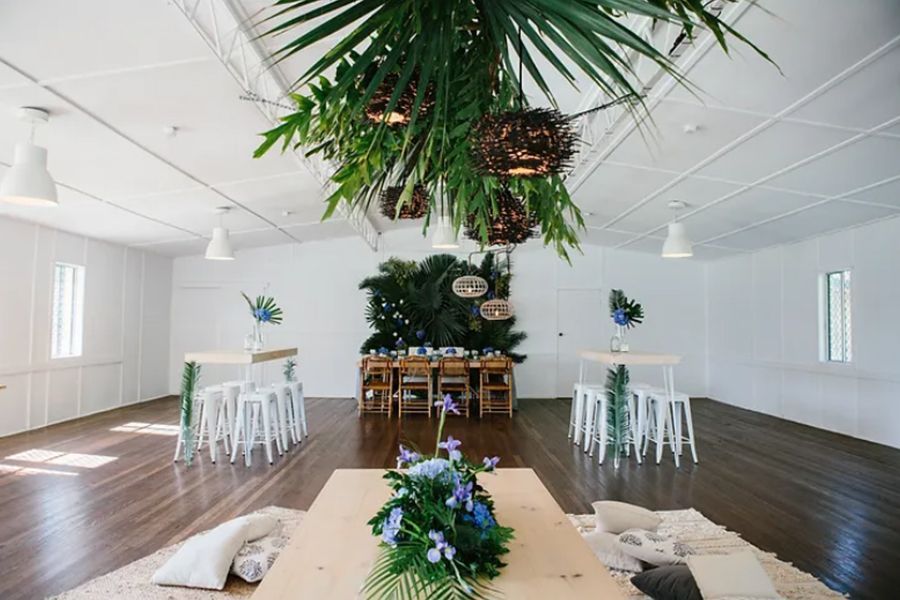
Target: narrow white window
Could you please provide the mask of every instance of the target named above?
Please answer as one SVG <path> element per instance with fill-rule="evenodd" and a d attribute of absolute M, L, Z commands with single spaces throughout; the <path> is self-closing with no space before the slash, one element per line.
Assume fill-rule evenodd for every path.
<path fill-rule="evenodd" d="M 51 335 L 51 359 L 82 356 L 84 287 L 85 271 L 83 266 L 61 263 L 56 263 L 54 268 L 53 285 Z"/>
<path fill-rule="evenodd" d="M 846 363 L 852 361 L 851 292 L 851 274 L 849 270 L 825 273 L 824 278 L 824 295 L 823 359 L 830 362 L 841 362 Z"/>

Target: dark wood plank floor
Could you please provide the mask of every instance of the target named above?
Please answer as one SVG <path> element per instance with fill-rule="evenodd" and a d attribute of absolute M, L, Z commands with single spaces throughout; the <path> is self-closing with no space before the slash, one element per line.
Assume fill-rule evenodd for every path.
<path fill-rule="evenodd" d="M 353 401 L 309 400 L 308 409 L 312 433 L 308 441 L 270 468 L 258 453 L 252 468 L 202 459 L 190 469 L 170 462 L 175 438 L 142 431 L 110 431 L 131 422 L 173 426 L 178 418 L 175 400 L 163 400 L 130 407 L 0 440 L 0 513 L 0 599 L 39 598 L 68 589 L 245 511 L 269 505 L 307 509 L 335 467 L 392 467 L 398 440 L 408 440 L 425 447 L 433 443 L 433 423 L 421 418 L 398 421 L 375 416 L 357 419 Z M 895 598 L 900 587 L 900 451 L 707 401 L 696 401 L 694 411 L 701 464 L 674 468 L 668 455 L 661 466 L 627 463 L 616 473 L 611 464 L 599 467 L 566 442 L 568 402 L 561 400 L 523 400 L 515 419 L 453 420 L 447 428 L 473 456 L 501 454 L 503 466 L 533 467 L 567 512 L 589 512 L 591 500 L 618 499 L 657 509 L 696 508 L 715 521 L 743 534 L 745 539 L 822 578 L 829 585 L 856 598 Z"/>

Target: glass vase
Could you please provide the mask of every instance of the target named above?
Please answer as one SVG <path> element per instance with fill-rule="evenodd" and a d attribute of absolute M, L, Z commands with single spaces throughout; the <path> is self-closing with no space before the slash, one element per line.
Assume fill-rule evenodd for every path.
<path fill-rule="evenodd" d="M 626 326 L 616 325 L 616 331 L 610 341 L 610 348 L 611 352 L 628 352 L 629 348 L 626 337 Z"/>
<path fill-rule="evenodd" d="M 254 319 L 251 335 L 252 336 L 251 345 L 251 351 L 257 352 L 262 350 L 264 345 L 264 339 L 262 331 L 262 323 Z"/>

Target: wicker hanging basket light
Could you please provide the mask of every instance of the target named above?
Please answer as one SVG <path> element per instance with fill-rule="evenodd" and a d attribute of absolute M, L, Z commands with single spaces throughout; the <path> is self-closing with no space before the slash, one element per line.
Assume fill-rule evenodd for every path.
<path fill-rule="evenodd" d="M 476 275 L 465 275 L 454 280 L 452 284 L 452 290 L 457 296 L 465 298 L 475 298 L 480 297 L 487 293 L 489 287 L 487 281 L 481 277 Z"/>
<path fill-rule="evenodd" d="M 480 229 L 475 222 L 474 215 L 470 215 L 467 221 L 466 234 L 468 238 L 478 242 L 482 242 L 489 246 L 505 246 L 521 244 L 538 235 L 536 229 L 538 223 L 535 215 L 529 211 L 522 200 L 517 198 L 507 189 L 503 189 L 498 194 L 496 200 L 497 210 L 487 228 L 487 239 L 482 239 Z"/>
<path fill-rule="evenodd" d="M 480 314 L 484 319 L 492 321 L 510 319 L 514 314 L 514 307 L 508 300 L 499 298 L 486 301 L 480 305 Z"/>
<path fill-rule="evenodd" d="M 568 117 L 556 110 L 544 108 L 530 108 L 523 110 L 484 115 L 475 127 L 472 146 L 472 156 L 477 170 L 483 174 L 505 178 L 514 177 L 543 177 L 560 173 L 570 167 L 574 155 L 577 138 Z"/>
<path fill-rule="evenodd" d="M 398 212 L 397 207 L 404 190 L 404 186 L 395 186 L 386 188 L 382 193 L 380 199 L 380 208 L 383 215 L 388 218 L 393 219 L 418 219 L 424 217 L 427 212 L 429 203 L 429 199 L 427 191 L 422 185 L 416 184 L 413 189 L 412 197 L 400 207 Z"/>
<path fill-rule="evenodd" d="M 419 76 L 414 73 L 392 108 L 387 110 L 399 81 L 399 74 L 392 73 L 387 75 L 375 91 L 366 108 L 366 118 L 375 123 L 384 122 L 392 126 L 405 126 L 410 122 L 418 91 Z M 419 117 L 425 116 L 435 104 L 433 85 L 428 84 L 418 110 Z"/>

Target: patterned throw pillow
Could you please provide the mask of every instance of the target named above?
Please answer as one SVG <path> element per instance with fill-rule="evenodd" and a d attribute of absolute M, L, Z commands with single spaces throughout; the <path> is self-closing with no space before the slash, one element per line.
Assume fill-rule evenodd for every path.
<path fill-rule="evenodd" d="M 618 536 L 619 548 L 628 555 L 655 566 L 665 566 L 685 563 L 687 556 L 695 554 L 694 550 L 688 545 L 668 536 L 645 530 L 637 529 L 629 529 Z"/>
<path fill-rule="evenodd" d="M 289 538 L 285 535 L 283 522 L 279 522 L 278 526 L 269 534 L 261 538 L 245 543 L 235 557 L 231 569 L 231 573 L 250 583 L 255 583 L 261 581 L 273 564 L 283 548 L 287 545 Z"/>

